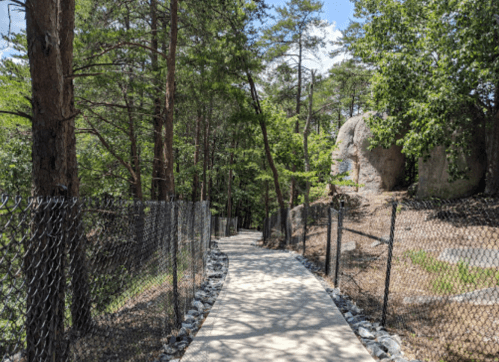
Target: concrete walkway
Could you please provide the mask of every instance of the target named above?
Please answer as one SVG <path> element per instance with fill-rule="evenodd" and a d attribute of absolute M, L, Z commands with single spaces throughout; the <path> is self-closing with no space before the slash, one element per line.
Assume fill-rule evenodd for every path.
<path fill-rule="evenodd" d="M 222 290 L 207 319 L 182 358 L 182 362 L 207 362 L 230 361 L 239 362 L 284 361 L 288 362 L 309 361 L 330 361 L 373 362 L 374 360 L 359 341 L 317 279 L 288 253 L 263 249 L 250 245 L 261 238 L 261 233 L 251 232 L 243 232 L 230 238 L 223 238 L 219 243 L 221 250 L 228 254 L 229 262 L 229 271 Z"/>

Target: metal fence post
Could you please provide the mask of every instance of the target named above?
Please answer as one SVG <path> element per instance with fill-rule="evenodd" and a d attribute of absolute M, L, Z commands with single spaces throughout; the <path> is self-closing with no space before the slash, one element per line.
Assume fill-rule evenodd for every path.
<path fill-rule="evenodd" d="M 339 272 L 340 266 L 341 248 L 342 230 L 344 205 L 344 201 L 341 201 L 339 210 L 338 215 L 337 237 L 336 263 L 335 269 L 335 273 L 334 282 L 335 288 L 339 288 Z"/>
<path fill-rule="evenodd" d="M 390 233 L 388 249 L 388 253 L 387 268 L 385 283 L 384 300 L 383 304 L 381 325 L 385 328 L 386 323 L 386 319 L 388 300 L 390 280 L 391 269 L 393 249 L 394 237 L 395 226 L 397 207 L 397 202 L 392 203 L 392 211 Z"/>
<path fill-rule="evenodd" d="M 331 221 L 332 223 L 331 217 L 331 213 L 332 203 L 328 206 L 328 210 L 327 215 L 328 215 L 327 230 L 327 237 L 326 256 L 325 269 L 325 273 L 328 277 L 330 274 L 330 262 L 331 254 L 330 256 L 331 242 Z"/>

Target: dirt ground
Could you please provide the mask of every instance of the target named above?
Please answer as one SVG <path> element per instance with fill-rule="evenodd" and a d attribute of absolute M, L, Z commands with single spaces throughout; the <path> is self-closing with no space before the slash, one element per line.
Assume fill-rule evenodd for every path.
<path fill-rule="evenodd" d="M 456 202 L 415 202 L 407 199 L 404 191 L 379 195 L 348 198 L 341 236 L 342 250 L 339 267 L 339 285 L 342 293 L 349 295 L 372 321 L 381 321 L 388 262 L 388 245 L 392 215 L 392 200 L 403 201 L 396 207 L 393 252 L 391 262 L 387 328 L 390 333 L 398 334 L 403 339 L 403 350 L 407 358 L 438 362 L 471 361 L 499 361 L 499 292 L 496 288 L 499 284 L 499 268 L 495 266 L 484 268 L 471 266 L 464 261 L 453 263 L 441 260 L 441 254 L 448 249 L 464 249 L 469 248 L 499 250 L 499 201 L 480 198 L 463 199 Z M 324 276 L 326 256 L 327 217 L 309 218 L 312 222 L 307 231 L 305 256 L 320 267 Z M 331 275 L 326 278 L 333 285 L 335 269 L 338 229 L 338 215 L 333 212 L 331 228 Z M 293 225 L 293 235 L 298 242 L 284 247 L 302 252 L 302 225 Z M 457 298 L 463 294 L 481 291 L 488 298 Z M 271 239 L 266 247 L 277 249 L 283 240 Z M 361 232 L 372 237 L 352 233 L 344 228 Z M 325 210 L 329 200 L 320 200 Z"/>

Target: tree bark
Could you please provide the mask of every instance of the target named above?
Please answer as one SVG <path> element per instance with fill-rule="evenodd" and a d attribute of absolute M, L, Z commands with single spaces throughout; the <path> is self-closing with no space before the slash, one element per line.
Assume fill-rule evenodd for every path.
<path fill-rule="evenodd" d="M 171 0 L 170 7 L 170 15 L 171 19 L 170 30 L 170 35 L 169 52 L 167 58 L 167 67 L 166 94 L 165 119 L 165 172 L 167 189 L 168 195 L 174 195 L 175 193 L 174 171 L 173 144 L 173 128 L 175 81 L 175 68 L 176 52 L 178 28 L 178 0 Z"/>
<path fill-rule="evenodd" d="M 232 172 L 233 172 L 232 168 L 234 155 L 234 151 L 232 150 L 230 154 L 229 165 L 229 177 L 228 181 L 227 202 L 227 221 L 225 234 L 226 236 L 230 236 L 230 221 L 232 214 L 232 204 L 231 200 L 232 194 Z M 234 149 L 235 145 L 235 135 L 233 135 L 232 149 Z"/>
<path fill-rule="evenodd" d="M 134 120 L 132 112 L 133 104 L 133 100 L 129 101 L 127 96 L 125 92 L 125 99 L 127 106 L 127 110 L 129 119 L 129 123 L 128 136 L 130 141 L 131 160 L 134 169 L 134 173 L 132 175 L 134 190 L 133 195 L 134 199 L 143 200 L 142 186 L 141 181 L 141 177 L 140 160 L 138 152 L 137 143 Z"/>
<path fill-rule="evenodd" d="M 164 158 L 162 133 L 163 131 L 163 122 L 161 112 L 160 87 L 157 76 L 159 72 L 158 56 L 157 52 L 158 48 L 158 33 L 157 10 L 157 0 L 151 0 L 150 10 L 151 14 L 151 47 L 154 51 L 150 53 L 152 69 L 155 75 L 154 80 L 156 96 L 154 100 L 153 132 L 154 146 L 154 152 L 152 170 L 151 195 L 151 200 L 167 201 L 167 190 L 165 172 L 165 162 Z"/>
<path fill-rule="evenodd" d="M 302 77 L 302 65 L 303 47 L 301 39 L 301 35 L 300 33 L 299 46 L 298 69 L 298 84 L 297 88 L 296 109 L 296 115 L 299 115 L 301 111 L 301 99 Z M 294 177 L 291 178 L 289 209 L 293 208 L 295 203 L 297 190 L 296 189 L 296 181 Z M 299 121 L 297 120 L 295 124 L 295 133 L 299 133 Z M 292 172 L 296 172 L 296 166 L 294 163 L 292 166 Z"/>
<path fill-rule="evenodd" d="M 73 68 L 73 47 L 75 20 L 75 0 L 61 1 L 60 31 L 61 35 L 60 49 L 64 76 L 64 117 L 69 120 L 65 123 L 66 145 L 67 167 L 66 174 L 68 186 L 67 195 L 69 203 L 66 218 L 68 247 L 69 253 L 72 294 L 71 314 L 73 327 L 81 332 L 87 332 L 91 326 L 91 305 L 88 281 L 88 273 L 85 261 L 85 247 L 86 239 L 81 228 L 80 202 L 74 199 L 79 197 L 79 187 L 78 168 L 76 152 L 75 122 L 76 112 L 74 101 Z"/>
<path fill-rule="evenodd" d="M 197 114 L 195 134 L 195 139 L 194 162 L 194 171 L 193 180 L 192 197 L 192 201 L 195 202 L 197 201 L 197 193 L 199 181 L 199 177 L 197 171 L 197 166 L 199 159 L 199 151 L 200 145 L 199 143 L 200 139 L 200 135 L 201 121 L 203 117 L 201 108 L 199 108 Z"/>
<path fill-rule="evenodd" d="M 281 209 L 285 209 L 285 207 L 282 195 L 279 184 L 279 179 L 277 170 L 274 164 L 272 155 L 270 149 L 266 127 L 266 125 L 262 116 L 263 114 L 258 97 L 255 84 L 249 72 L 247 72 L 248 81 L 250 85 L 253 101 L 253 105 L 256 113 L 259 117 L 259 123 L 261 128 L 264 141 L 264 146 L 266 157 L 273 174 L 274 182 L 275 189 L 279 205 Z"/>
<path fill-rule="evenodd" d="M 33 165 L 32 169 L 33 195 L 39 196 L 66 197 L 68 193 L 68 144 L 70 128 L 64 94 L 65 88 L 64 67 L 62 62 L 60 43 L 60 22 L 61 10 L 60 3 L 47 0 L 26 0 L 26 27 L 33 102 L 32 133 L 33 137 L 32 152 Z M 28 362 L 53 360 L 61 361 L 66 360 L 67 350 L 64 338 L 65 282 L 64 268 L 66 259 L 63 235 L 58 225 L 63 222 L 63 210 L 59 207 L 54 207 L 54 201 L 44 201 L 39 205 L 34 205 L 32 237 L 25 240 L 24 270 L 26 278 L 27 307 L 26 322 L 26 358 Z"/>
<path fill-rule="evenodd" d="M 313 101 L 313 95 L 315 79 L 315 74 L 313 70 L 311 73 L 312 77 L 312 81 L 310 85 L 309 94 L 309 102 L 307 119 L 303 133 L 303 144 L 305 167 L 305 171 L 306 173 L 310 172 L 310 166 L 308 150 L 308 137 L 312 115 Z M 307 223 L 309 208 L 309 201 L 310 183 L 307 178 L 306 185 L 305 193 L 304 198 L 305 198 L 304 209 L 304 214 L 303 237 L 303 255 L 305 255 L 306 249 Z"/>
<path fill-rule="evenodd" d="M 201 199 L 203 201 L 207 200 L 207 177 L 206 177 L 209 160 L 209 139 L 211 123 L 211 119 L 213 111 L 213 96 L 211 96 L 210 101 L 207 118 L 205 118 L 204 133 L 204 144 L 203 163 L 203 167 Z"/>
<path fill-rule="evenodd" d="M 207 199 L 210 203 L 210 205 L 212 200 L 212 196 L 213 182 L 212 173 L 214 166 L 215 155 L 216 143 L 216 132 L 214 132 L 213 142 L 210 165 L 209 167 L 210 173 L 208 182 Z"/>

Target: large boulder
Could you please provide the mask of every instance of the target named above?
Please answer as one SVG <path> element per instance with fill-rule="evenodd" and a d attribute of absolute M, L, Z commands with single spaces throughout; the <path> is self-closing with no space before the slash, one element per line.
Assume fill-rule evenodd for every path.
<path fill-rule="evenodd" d="M 417 198 L 423 198 L 434 197 L 446 199 L 460 198 L 469 196 L 479 191 L 483 184 L 486 168 L 485 150 L 482 144 L 477 141 L 473 146 L 470 155 L 460 155 L 457 161 L 458 167 L 462 170 L 469 168 L 467 179 L 460 179 L 450 183 L 448 169 L 449 163 L 446 156 L 445 147 L 441 146 L 435 147 L 430 153 L 430 157 L 426 162 L 421 158 L 418 165 L 419 171 L 419 179 L 417 193 Z"/>
<path fill-rule="evenodd" d="M 340 128 L 336 143 L 338 147 L 334 150 L 332 156 L 333 160 L 332 173 L 334 175 L 342 173 L 346 171 L 350 171 L 348 178 L 358 184 L 364 185 L 360 190 L 345 187 L 335 188 L 339 191 L 363 191 L 371 193 L 380 193 L 384 191 L 390 191 L 399 183 L 403 176 L 404 170 L 405 157 L 401 152 L 401 147 L 394 145 L 387 149 L 379 147 L 369 151 L 369 140 L 372 136 L 372 133 L 365 121 L 370 116 L 375 112 L 369 112 L 351 118 Z M 386 113 L 378 116 L 386 117 Z"/>

